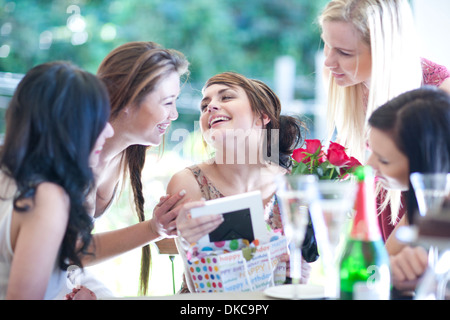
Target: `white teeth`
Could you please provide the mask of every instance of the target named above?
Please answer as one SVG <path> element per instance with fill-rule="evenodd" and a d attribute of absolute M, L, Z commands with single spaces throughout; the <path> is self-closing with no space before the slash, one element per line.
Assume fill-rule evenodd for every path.
<path fill-rule="evenodd" d="M 225 121 L 230 120 L 230 118 L 225 116 L 219 116 L 217 117 L 216 117 L 210 121 L 210 126 L 211 126 L 216 122 L 221 121 Z"/>

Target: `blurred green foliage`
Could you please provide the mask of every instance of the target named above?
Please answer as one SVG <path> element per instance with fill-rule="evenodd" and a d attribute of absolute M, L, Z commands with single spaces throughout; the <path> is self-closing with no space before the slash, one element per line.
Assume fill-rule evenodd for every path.
<path fill-rule="evenodd" d="M 191 62 L 191 81 L 201 83 L 214 74 L 228 70 L 237 71 L 253 77 L 272 80 L 273 76 L 273 65 L 276 57 L 282 55 L 291 55 L 297 60 L 297 75 L 312 75 L 314 71 L 314 56 L 320 45 L 319 29 L 315 21 L 326 0 L 185 0 L 129 0 L 125 1 L 97 0 L 0 0 L 0 47 L 7 44 L 9 51 L 7 58 L 0 58 L 0 71 L 7 72 L 24 73 L 36 64 L 53 60 L 69 60 L 94 73 L 102 59 L 115 47 L 129 41 L 155 41 L 166 47 L 177 49 L 185 54 Z M 68 21 L 79 13 L 85 26 L 81 33 L 72 31 L 68 28 Z"/>
<path fill-rule="evenodd" d="M 274 88 L 274 65 L 277 57 L 287 55 L 294 57 L 296 65 L 295 99 L 315 99 L 315 56 L 321 44 L 317 17 L 328 0 L 128 0 L 0 0 L 0 72 L 6 72 L 23 74 L 36 65 L 47 61 L 68 60 L 95 74 L 102 59 L 114 48 L 129 41 L 154 41 L 168 48 L 174 48 L 184 53 L 190 62 L 190 76 L 177 104 L 180 116 L 172 127 L 172 131 L 181 128 L 191 131 L 195 130 L 195 122 L 198 118 L 198 100 L 201 95 L 200 90 L 206 80 L 215 74 L 225 71 L 235 71 L 250 77 L 261 79 Z M 168 149 L 179 142 L 171 136 L 166 140 Z M 0 102 L 0 109 L 6 108 L 11 91 Z M 0 115 L 0 134 L 5 130 Z"/>

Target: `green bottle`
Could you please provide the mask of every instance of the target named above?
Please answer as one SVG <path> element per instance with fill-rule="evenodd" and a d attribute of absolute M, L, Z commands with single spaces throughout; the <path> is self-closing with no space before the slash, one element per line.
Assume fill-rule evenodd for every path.
<path fill-rule="evenodd" d="M 357 169 L 355 173 L 358 183 L 358 189 L 355 202 L 355 214 L 351 231 L 346 242 L 340 261 L 340 298 L 344 300 L 384 300 L 389 299 L 391 286 L 389 257 L 384 245 L 377 219 L 374 189 L 374 179 L 371 167 L 365 166 Z"/>

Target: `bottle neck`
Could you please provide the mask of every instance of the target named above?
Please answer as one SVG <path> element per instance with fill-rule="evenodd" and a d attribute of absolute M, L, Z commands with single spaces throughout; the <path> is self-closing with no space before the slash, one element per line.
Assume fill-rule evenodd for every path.
<path fill-rule="evenodd" d="M 367 180 L 358 182 L 358 189 L 355 202 L 355 209 L 356 213 L 353 221 L 353 225 L 350 236 L 353 240 L 370 241 L 377 241 L 381 239 L 381 234 L 376 213 L 376 207 L 373 178 Z"/>

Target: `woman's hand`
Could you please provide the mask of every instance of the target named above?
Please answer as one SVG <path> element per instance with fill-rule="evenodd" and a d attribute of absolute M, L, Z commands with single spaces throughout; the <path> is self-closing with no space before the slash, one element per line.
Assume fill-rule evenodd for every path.
<path fill-rule="evenodd" d="M 177 235 L 176 223 L 176 219 L 182 206 L 182 204 L 177 205 L 183 198 L 185 196 L 186 192 L 183 190 L 177 194 L 173 195 L 166 195 L 160 198 L 160 202 L 155 206 L 153 213 L 153 217 L 150 221 L 150 227 L 153 232 L 157 235 L 162 238 L 169 237 L 173 237 Z"/>
<path fill-rule="evenodd" d="M 187 203 L 182 207 L 176 220 L 176 227 L 178 231 L 178 235 L 182 238 L 182 242 L 186 242 L 189 244 L 197 242 L 200 238 L 216 229 L 224 220 L 222 215 L 215 215 L 217 214 L 208 215 L 192 218 L 189 211 L 193 208 L 200 207 L 204 205 L 204 201 L 196 201 Z"/>
<path fill-rule="evenodd" d="M 425 271 L 428 265 L 428 255 L 425 249 L 421 247 L 414 247 L 406 246 L 397 254 L 390 257 L 391 268 L 394 286 L 399 290 L 414 290 L 420 277 Z"/>
<path fill-rule="evenodd" d="M 64 300 L 97 300 L 97 298 L 94 292 L 83 286 L 79 286 L 81 287 L 73 288 L 72 292 L 71 292 L 64 297 Z"/>

